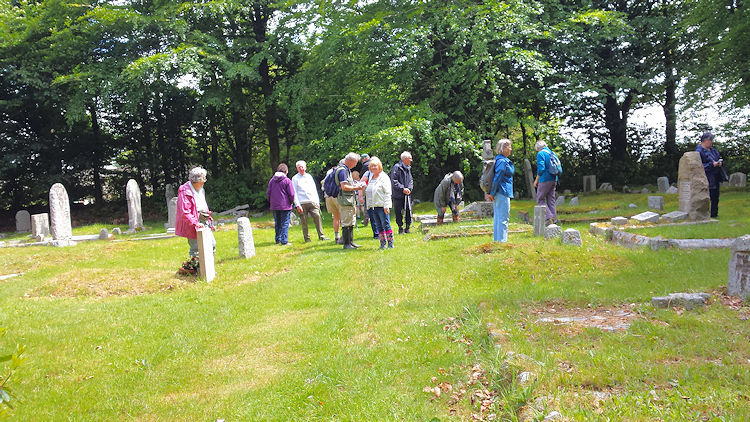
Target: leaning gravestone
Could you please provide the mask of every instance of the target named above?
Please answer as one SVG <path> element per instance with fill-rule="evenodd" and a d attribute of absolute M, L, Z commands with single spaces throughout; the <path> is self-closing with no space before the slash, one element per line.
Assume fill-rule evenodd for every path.
<path fill-rule="evenodd" d="M 213 235 L 210 228 L 205 227 L 197 230 L 197 236 L 199 255 L 200 276 L 208 282 L 212 281 L 215 277 L 215 267 L 213 245 Z"/>
<path fill-rule="evenodd" d="M 50 231 L 53 238 L 52 244 L 56 246 L 71 246 L 76 244 L 72 239 L 72 229 L 69 198 L 67 192 L 63 185 L 59 183 L 55 183 L 50 189 L 49 195 L 50 219 Z"/>
<path fill-rule="evenodd" d="M 534 207 L 533 223 L 534 227 L 533 236 L 544 236 L 544 230 L 546 226 L 546 217 L 547 209 L 546 205 L 538 205 Z"/>
<path fill-rule="evenodd" d="M 657 182 L 658 192 L 662 193 L 666 193 L 666 192 L 669 187 L 669 181 L 668 177 L 659 177 L 658 179 L 657 177 Z"/>
<path fill-rule="evenodd" d="M 680 211 L 673 211 L 660 216 L 661 220 L 667 223 L 673 223 L 678 221 L 685 220 L 688 218 L 688 214 L 686 212 Z"/>
<path fill-rule="evenodd" d="M 253 236 L 250 221 L 247 217 L 241 217 L 237 219 L 239 250 L 239 256 L 243 258 L 249 258 L 255 255 L 255 250 Z"/>
<path fill-rule="evenodd" d="M 167 230 L 175 228 L 176 221 L 177 201 L 177 197 L 172 197 L 168 202 L 168 222 L 164 224 Z"/>
<path fill-rule="evenodd" d="M 42 213 L 40 214 L 35 214 L 31 216 L 31 227 L 32 237 L 36 238 L 41 235 L 42 238 L 47 236 L 50 234 L 49 219 L 49 213 Z"/>
<path fill-rule="evenodd" d="M 596 189 L 596 176 L 594 175 L 585 175 L 587 176 L 583 176 L 583 191 L 586 192 L 595 191 Z"/>
<path fill-rule="evenodd" d="M 745 187 L 746 185 L 746 181 L 747 177 L 746 174 L 739 172 L 735 172 L 737 173 L 732 173 L 729 177 L 729 186 L 732 187 Z"/>
<path fill-rule="evenodd" d="M 648 207 L 654 209 L 663 210 L 664 208 L 664 201 L 662 196 L 648 196 Z"/>
<path fill-rule="evenodd" d="M 732 255 L 729 264 L 728 293 L 731 295 L 736 295 L 745 298 L 750 298 L 750 235 L 745 235 L 736 239 L 732 246 Z"/>
<path fill-rule="evenodd" d="M 16 232 L 22 233 L 31 231 L 31 221 L 29 212 L 25 210 L 21 210 L 16 213 Z"/>
<path fill-rule="evenodd" d="M 709 210 L 710 204 L 708 188 L 708 181 L 701 161 L 700 154 L 696 151 L 691 151 L 683 154 L 679 162 L 678 179 L 679 210 L 688 213 L 690 220 L 705 220 L 709 219 Z"/>
<path fill-rule="evenodd" d="M 544 228 L 544 234 L 545 240 L 548 240 L 561 237 L 562 235 L 562 231 L 561 227 L 555 224 L 552 224 Z"/>
<path fill-rule="evenodd" d="M 565 204 L 565 196 L 558 196 L 556 199 L 555 204 L 556 202 L 556 207 L 559 207 Z"/>
<path fill-rule="evenodd" d="M 582 240 L 581 235 L 579 231 L 575 229 L 568 229 L 562 232 L 562 244 L 572 245 L 577 246 L 582 246 Z"/>
<path fill-rule="evenodd" d="M 524 172 L 530 199 L 536 199 L 536 190 L 533 183 L 534 181 L 534 177 L 531 164 L 528 159 L 524 159 Z"/>
<path fill-rule="evenodd" d="M 137 183 L 134 179 L 130 179 L 127 183 L 126 188 L 126 194 L 128 210 L 128 216 L 129 228 L 127 232 L 130 233 L 143 229 L 141 201 L 141 192 Z"/>

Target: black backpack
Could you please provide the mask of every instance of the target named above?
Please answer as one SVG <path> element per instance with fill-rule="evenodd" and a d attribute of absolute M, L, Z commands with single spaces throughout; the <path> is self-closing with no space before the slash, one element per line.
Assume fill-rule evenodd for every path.
<path fill-rule="evenodd" d="M 495 165 L 495 159 L 490 160 L 484 160 L 482 173 L 480 179 L 480 187 L 486 194 L 490 194 L 495 173 L 494 169 Z"/>

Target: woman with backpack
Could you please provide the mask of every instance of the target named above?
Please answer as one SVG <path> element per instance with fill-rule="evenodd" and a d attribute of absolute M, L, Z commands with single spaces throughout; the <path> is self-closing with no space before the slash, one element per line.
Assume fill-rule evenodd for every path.
<path fill-rule="evenodd" d="M 534 186 L 537 190 L 537 205 L 546 205 L 547 209 L 546 214 L 546 224 L 548 225 L 557 222 L 556 204 L 556 187 L 561 167 L 558 158 L 555 153 L 548 148 L 546 142 L 542 141 L 537 141 L 535 147 L 537 154 L 537 175 L 534 182 Z"/>
<path fill-rule="evenodd" d="M 508 157 L 512 150 L 511 141 L 507 139 L 502 139 L 497 142 L 496 150 L 498 154 L 495 158 L 494 175 L 490 191 L 486 199 L 494 202 L 493 233 L 493 240 L 499 242 L 507 242 L 509 214 L 510 214 L 510 199 L 513 198 L 513 182 L 514 166 Z"/>

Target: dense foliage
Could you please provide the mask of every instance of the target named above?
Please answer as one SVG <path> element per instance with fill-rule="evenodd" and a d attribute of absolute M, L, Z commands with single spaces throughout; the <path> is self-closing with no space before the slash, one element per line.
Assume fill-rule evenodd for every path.
<path fill-rule="evenodd" d="M 569 188 L 578 187 L 580 174 L 595 173 L 617 184 L 650 182 L 653 175 L 676 175 L 676 158 L 695 141 L 677 139 L 678 105 L 699 106 L 719 86 L 734 110 L 748 106 L 748 7 L 740 1 L 728 6 L 715 0 L 577 1 L 543 0 L 333 2 L 296 0 L 285 2 L 228 0 L 185 2 L 141 0 L 121 1 L 0 0 L 0 210 L 45 204 L 50 184 L 62 181 L 73 200 L 92 199 L 97 204 L 124 196 L 125 181 L 133 177 L 152 196 L 162 197 L 165 184 L 182 182 L 191 165 L 205 165 L 214 181 L 209 193 L 217 209 L 248 202 L 263 207 L 265 184 L 278 163 L 305 159 L 316 178 L 350 150 L 379 156 L 389 167 L 406 148 L 415 155 L 416 197 L 427 199 L 443 174 L 459 168 L 472 180 L 478 179 L 481 140 L 509 137 L 515 142 L 513 161 L 534 157 L 533 143 L 543 139 L 560 151 L 567 170 L 562 181 Z M 628 120 L 634 110 L 654 103 L 663 107 L 666 123 L 663 133 L 635 127 Z M 729 145 L 743 145 L 749 133 L 746 114 L 727 128 L 714 128 Z M 734 152 L 733 170 L 749 171 L 746 147 Z M 469 200 L 481 196 L 475 183 L 467 183 Z M 575 138 L 561 136 L 561 127 L 576 130 Z M 695 137 L 701 128 L 685 128 Z M 517 188 L 525 190 L 519 174 Z"/>

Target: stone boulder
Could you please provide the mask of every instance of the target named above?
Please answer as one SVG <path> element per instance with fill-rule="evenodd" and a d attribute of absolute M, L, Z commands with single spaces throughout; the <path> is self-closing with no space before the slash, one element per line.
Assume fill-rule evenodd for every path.
<path fill-rule="evenodd" d="M 709 212 L 710 204 L 708 188 L 708 181 L 701 161 L 700 154 L 696 151 L 691 151 L 683 154 L 679 162 L 678 177 L 679 210 L 688 213 L 690 220 L 705 220 L 709 219 Z"/>

